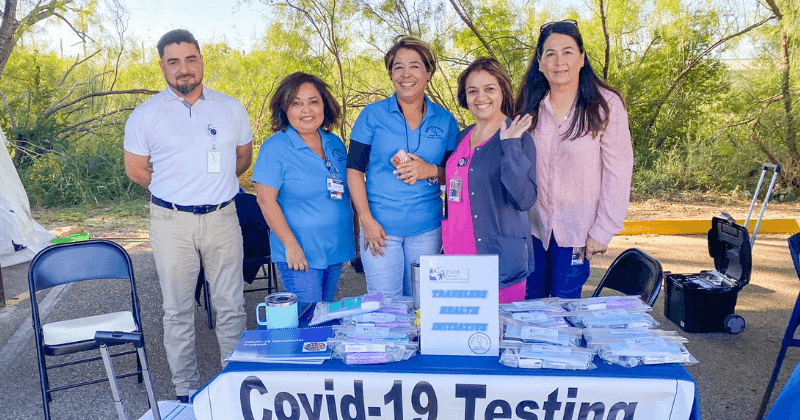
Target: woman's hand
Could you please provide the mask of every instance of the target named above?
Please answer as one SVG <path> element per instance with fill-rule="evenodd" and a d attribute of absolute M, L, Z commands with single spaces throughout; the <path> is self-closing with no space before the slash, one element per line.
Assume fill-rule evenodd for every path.
<path fill-rule="evenodd" d="M 380 224 L 373 218 L 369 220 L 361 220 L 361 224 L 364 237 L 364 250 L 371 250 L 373 257 L 377 258 L 378 254 L 385 256 L 381 248 L 386 246 L 385 239 L 390 238 L 385 232 Z"/>
<path fill-rule="evenodd" d="M 532 122 L 532 118 L 531 114 L 526 114 L 524 115 L 515 117 L 512 122 L 508 126 L 504 123 L 500 130 L 500 137 L 502 140 L 512 138 L 521 138 L 524 133 L 530 126 Z"/>
<path fill-rule="evenodd" d="M 595 240 L 590 236 L 586 240 L 585 254 L 587 260 L 591 260 L 595 254 L 604 254 L 607 250 L 607 246 L 600 243 Z"/>
<path fill-rule="evenodd" d="M 285 248 L 285 252 L 287 263 L 288 268 L 298 271 L 308 271 L 308 263 L 306 259 L 305 255 L 301 247 L 297 244 Z"/>
<path fill-rule="evenodd" d="M 409 153 L 407 161 L 399 165 L 392 173 L 398 175 L 397 178 L 409 185 L 414 185 L 417 181 L 435 177 L 438 175 L 437 165 L 426 162 L 415 154 Z"/>

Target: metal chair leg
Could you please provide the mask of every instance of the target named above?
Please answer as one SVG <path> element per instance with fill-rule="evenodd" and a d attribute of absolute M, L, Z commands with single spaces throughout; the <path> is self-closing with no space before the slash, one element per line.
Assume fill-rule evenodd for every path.
<path fill-rule="evenodd" d="M 103 360 L 110 385 L 118 416 L 119 420 L 130 420 L 125 409 L 124 403 L 121 398 L 114 368 L 111 362 L 107 345 L 103 344 L 100 347 L 101 356 Z"/>
<path fill-rule="evenodd" d="M 207 313 L 207 322 L 209 330 L 214 328 L 212 313 L 211 299 L 210 297 L 209 284 L 207 279 L 204 279 L 204 286 L 203 284 L 204 292 L 204 300 Z"/>

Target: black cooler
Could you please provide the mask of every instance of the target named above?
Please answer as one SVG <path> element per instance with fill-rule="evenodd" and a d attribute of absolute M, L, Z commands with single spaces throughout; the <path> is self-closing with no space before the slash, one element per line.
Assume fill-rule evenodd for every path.
<path fill-rule="evenodd" d="M 689 333 L 710 332 L 726 332 L 737 333 L 744 329 L 744 319 L 734 313 L 738 293 L 749 281 L 752 266 L 751 253 L 751 245 L 747 228 L 737 224 L 730 216 L 724 213 L 720 216 L 712 218 L 712 227 L 708 233 L 708 242 L 709 254 L 714 259 L 715 270 L 707 270 L 694 274 L 679 274 L 665 273 L 665 316 Z"/>

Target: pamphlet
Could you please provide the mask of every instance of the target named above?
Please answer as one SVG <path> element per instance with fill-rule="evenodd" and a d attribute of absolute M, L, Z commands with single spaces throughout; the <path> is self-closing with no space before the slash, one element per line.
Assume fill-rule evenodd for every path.
<path fill-rule="evenodd" d="M 280 363 L 303 364 L 320 364 L 324 361 L 331 358 L 331 350 L 327 344 L 327 339 L 334 336 L 332 327 L 312 327 L 308 328 L 294 328 L 263 330 L 252 330 L 244 331 L 236 349 L 224 360 L 238 362 Z"/>

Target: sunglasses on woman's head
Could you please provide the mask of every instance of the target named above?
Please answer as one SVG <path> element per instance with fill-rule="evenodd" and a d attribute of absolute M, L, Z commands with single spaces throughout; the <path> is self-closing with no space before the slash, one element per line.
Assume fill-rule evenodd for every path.
<path fill-rule="evenodd" d="M 548 22 L 544 24 L 540 27 L 540 33 L 542 32 L 548 27 L 552 25 L 563 23 L 571 24 L 577 27 L 579 23 L 575 20 L 571 19 L 566 19 L 560 21 Z"/>

